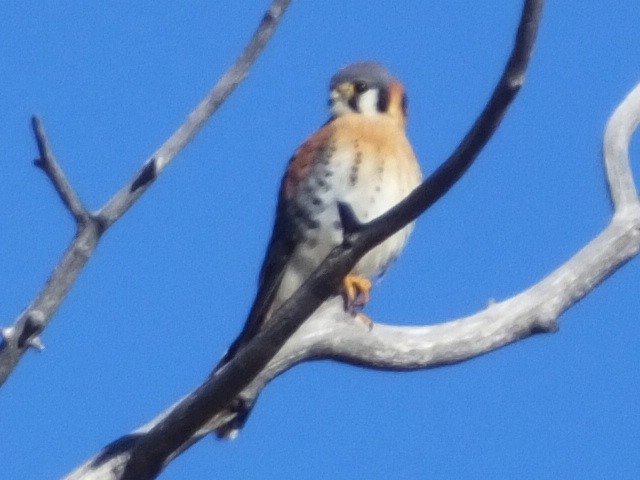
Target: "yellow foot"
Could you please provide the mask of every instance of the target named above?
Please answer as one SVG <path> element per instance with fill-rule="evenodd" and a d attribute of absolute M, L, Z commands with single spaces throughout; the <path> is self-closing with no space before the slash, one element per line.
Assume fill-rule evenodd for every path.
<path fill-rule="evenodd" d="M 372 285 L 368 279 L 352 274 L 348 274 L 343 281 L 343 292 L 345 303 L 345 309 L 349 311 L 353 311 L 366 305 L 370 298 L 370 293 Z"/>

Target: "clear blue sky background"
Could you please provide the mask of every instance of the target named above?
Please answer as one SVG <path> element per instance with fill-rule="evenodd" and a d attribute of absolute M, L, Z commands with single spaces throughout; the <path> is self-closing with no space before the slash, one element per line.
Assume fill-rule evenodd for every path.
<path fill-rule="evenodd" d="M 240 329 L 254 293 L 256 277 L 270 231 L 280 175 L 293 150 L 327 119 L 326 98 L 329 76 L 346 63 L 370 58 L 386 63 L 404 82 L 410 95 L 410 136 L 426 173 L 432 171 L 450 153 L 488 98 L 510 49 L 520 10 L 519 2 L 360 1 L 294 3 L 250 77 L 134 208 L 110 230 L 45 334 L 46 351 L 28 355 L 0 393 L 0 478 L 59 478 L 110 441 L 144 423 L 200 383 Z M 559 333 L 537 336 L 457 366 L 412 373 L 375 372 L 328 362 L 301 365 L 268 386 L 242 435 L 232 444 L 205 439 L 172 464 L 162 479 L 223 478 L 461 478 L 638 478 L 640 474 L 640 296 L 640 263 L 635 259 L 562 317 Z M 0 325 L 9 324 L 36 295 L 73 235 L 74 226 L 44 175 L 30 165 L 36 151 L 29 126 L 30 114 L 41 114 L 60 162 L 88 207 L 97 208 L 122 186 L 183 119 L 237 55 L 257 25 L 269 1 L 224 2 L 2 2 L 0 19 Z M 602 132 L 610 112 L 640 78 L 640 2 L 583 2 L 549 2 L 526 84 L 502 126 L 466 177 L 420 221 L 404 255 L 375 291 L 368 313 L 378 321 L 408 324 L 434 324 L 481 310 L 490 298 L 505 299 L 536 282 L 575 253 L 607 225 L 611 212 L 600 159 Z M 631 145 L 636 172 L 640 174 L 640 139 Z"/>

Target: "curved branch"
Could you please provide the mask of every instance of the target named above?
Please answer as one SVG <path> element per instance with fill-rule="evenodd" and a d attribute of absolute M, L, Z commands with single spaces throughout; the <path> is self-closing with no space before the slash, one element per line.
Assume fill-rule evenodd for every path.
<path fill-rule="evenodd" d="M 513 48 L 503 73 L 489 100 L 480 115 L 451 156 L 426 180 L 404 200 L 386 213 L 352 234 L 345 240 L 354 244 L 353 255 L 358 257 L 350 265 L 349 270 L 354 266 L 362 255 L 418 217 L 444 195 L 461 177 L 471 165 L 494 133 L 511 103 L 524 83 L 525 75 L 533 51 L 544 2 L 540 1 L 525 1 Z"/>
<path fill-rule="evenodd" d="M 482 113 L 453 155 L 428 179 L 402 203 L 379 219 L 354 229 L 346 235 L 342 246 L 337 247 L 297 292 L 276 312 L 270 325 L 239 351 L 227 365 L 190 394 L 154 421 L 130 435 L 116 441 L 66 478 L 98 478 L 143 479 L 155 478 L 169 461 L 209 431 L 224 423 L 232 413 L 228 407 L 237 395 L 256 385 L 255 392 L 259 392 L 261 379 L 268 380 L 261 372 L 281 371 L 300 361 L 325 355 L 319 347 L 321 343 L 315 343 L 309 356 L 291 359 L 283 364 L 280 360 L 289 350 L 283 345 L 307 318 L 307 325 L 315 325 L 309 318 L 320 306 L 318 313 L 327 311 L 322 304 L 335 292 L 335 287 L 367 251 L 414 219 L 442 196 L 465 172 L 492 135 L 521 86 L 534 45 L 542 10 L 542 0 L 526 0 L 524 6 L 513 50 L 504 72 L 493 94 Z M 326 302 L 326 308 L 335 307 L 337 300 Z M 105 472 L 106 477 L 94 477 L 93 472 Z M 310 335 L 318 341 L 318 332 L 312 331 Z M 276 371 L 266 366 L 270 363 L 277 366 Z M 290 341 L 296 344 L 298 335 Z M 305 325 L 299 332 L 308 331 Z"/>
<path fill-rule="evenodd" d="M 640 203 L 635 190 L 628 154 L 629 141 L 640 121 L 640 85 L 639 83 L 617 108 L 609 121 L 604 140 L 604 157 L 608 184 L 612 191 L 616 208 L 610 224 L 594 239 L 569 260 L 535 285 L 505 301 L 491 303 L 482 311 L 470 316 L 431 326 L 396 326 L 374 323 L 370 330 L 344 311 L 340 298 L 329 300 L 318 309 L 287 342 L 270 363 L 242 393 L 244 398 L 255 399 L 267 383 L 284 371 L 303 361 L 319 359 L 332 359 L 374 369 L 410 370 L 431 368 L 463 361 L 493 350 L 540 332 L 554 332 L 557 328 L 557 320 L 562 313 L 578 302 L 618 269 L 640 252 Z M 213 431 L 224 419 L 213 419 L 209 426 Z"/>
<path fill-rule="evenodd" d="M 324 303 L 294 334 L 271 361 L 241 393 L 242 397 L 251 401 L 257 397 L 266 384 L 285 371 L 301 362 L 322 359 L 332 359 L 368 368 L 404 371 L 432 368 L 464 361 L 499 348 L 537 333 L 556 331 L 559 316 L 589 293 L 615 271 L 640 252 L 640 204 L 637 196 L 628 196 L 626 200 L 619 203 L 611 222 L 599 235 L 569 260 L 538 283 L 511 298 L 501 302 L 492 302 L 483 310 L 473 315 L 436 325 L 422 326 L 399 326 L 374 323 L 371 329 L 344 311 L 342 299 L 336 296 Z M 611 136 L 624 136 L 627 143 L 615 151 L 628 152 L 628 144 L 640 118 L 640 83 L 621 104 L 611 118 L 605 139 L 605 159 L 608 184 L 612 189 L 617 184 L 633 184 L 627 153 L 607 157 L 610 153 L 606 145 Z M 192 437 L 192 443 L 225 423 L 233 413 L 222 411 Z M 141 430 L 146 430 L 166 417 L 166 412 Z M 611 125 L 617 125 L 614 131 L 610 130 Z"/>
<path fill-rule="evenodd" d="M 278 354 L 243 393 L 246 398 L 254 399 L 268 382 L 295 364 L 308 360 L 327 358 L 376 369 L 411 370 L 431 368 L 463 361 L 496 349 L 539 332 L 554 332 L 557 327 L 557 320 L 561 314 L 584 297 L 619 268 L 640 252 L 640 204 L 629 165 L 628 148 L 631 137 L 640 122 L 640 85 L 639 83 L 617 108 L 609 121 L 604 140 L 604 158 L 608 184 L 615 200 L 615 212 L 609 225 L 593 240 L 569 260 L 541 281 L 510 299 L 489 304 L 485 310 L 467 317 L 432 326 L 394 326 L 375 323 L 369 331 L 343 311 L 339 298 L 325 303 L 289 340 Z"/>
<path fill-rule="evenodd" d="M 247 75 L 249 70 L 270 39 L 291 0 L 274 0 L 248 44 L 237 60 L 173 135 L 146 161 L 139 172 L 95 214 L 89 213 L 84 207 L 53 156 L 41 121 L 34 117 L 33 128 L 40 154 L 36 164 L 45 171 L 65 205 L 76 220 L 77 234 L 37 297 L 17 318 L 12 325 L 1 330 L 0 345 L 0 387 L 17 366 L 24 353 L 31 347 L 42 349 L 39 333 L 47 326 L 96 248 L 103 233 L 132 206 L 163 170 L 199 131 L 204 124 Z"/>
<path fill-rule="evenodd" d="M 638 105 L 640 101 L 640 83 L 632 90 L 621 104 L 616 109 L 608 122 L 605 130 L 603 146 L 603 153 L 610 194 L 616 211 L 624 209 L 624 207 L 633 205 L 637 207 L 638 197 L 629 162 L 629 145 L 633 134 L 640 122 L 640 109 Z"/>

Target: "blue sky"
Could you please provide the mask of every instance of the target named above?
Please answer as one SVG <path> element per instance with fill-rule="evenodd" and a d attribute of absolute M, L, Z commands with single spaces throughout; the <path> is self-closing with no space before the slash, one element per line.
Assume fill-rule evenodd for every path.
<path fill-rule="evenodd" d="M 427 2 L 353 1 L 347 2 L 295 2 L 247 80 L 137 204 L 110 230 L 43 337 L 46 351 L 28 355 L 0 393 L 2 478 L 58 478 L 115 438 L 143 424 L 200 383 L 240 329 L 255 291 L 255 280 L 270 231 L 280 176 L 294 148 L 325 121 L 328 78 L 340 67 L 357 60 L 381 60 L 404 82 L 410 97 L 410 137 L 426 173 L 432 171 L 452 150 L 485 103 L 508 55 L 519 14 L 519 2 Z M 640 265 L 636 258 L 561 318 L 557 334 L 540 335 L 456 366 L 411 373 L 374 372 L 329 362 L 300 365 L 275 381 L 264 392 L 246 428 L 234 443 L 205 439 L 171 465 L 161 479 L 213 478 L 637 478 L 640 473 L 640 321 Z M 41 114 L 60 162 L 85 203 L 92 209 L 101 206 L 169 135 L 240 52 L 270 2 L 188 2 L 4 2 L 0 8 L 0 160 L 3 184 L 0 200 L 0 325 L 9 324 L 37 293 L 73 235 L 73 224 L 45 177 L 30 164 L 36 153 L 29 126 L 30 114 Z M 408 324 L 438 323 L 480 310 L 490 298 L 505 299 L 531 285 L 571 256 L 605 227 L 611 214 L 600 157 L 603 126 L 616 105 L 639 80 L 640 4 L 635 0 L 608 2 L 569 1 L 548 3 L 526 85 L 494 138 L 462 181 L 419 221 L 406 252 L 377 288 L 367 311 L 377 321 Z M 631 146 L 635 172 L 640 175 L 640 139 Z"/>

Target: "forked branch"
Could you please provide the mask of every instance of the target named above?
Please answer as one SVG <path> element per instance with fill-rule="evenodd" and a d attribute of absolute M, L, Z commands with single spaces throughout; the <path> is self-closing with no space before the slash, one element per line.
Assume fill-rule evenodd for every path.
<path fill-rule="evenodd" d="M 32 126 L 39 153 L 39 158 L 34 161 L 35 165 L 42 169 L 49 178 L 60 197 L 64 205 L 70 212 L 74 218 L 77 224 L 83 224 L 91 215 L 81 202 L 79 198 L 67 179 L 57 161 L 50 146 L 41 120 L 37 117 L 32 117 Z"/>
<path fill-rule="evenodd" d="M 19 315 L 12 325 L 1 329 L 0 356 L 0 387 L 16 368 L 24 353 L 31 347 L 43 349 L 39 335 L 46 328 L 88 260 L 94 252 L 103 233 L 131 207 L 164 169 L 200 130 L 205 123 L 247 75 L 249 70 L 271 37 L 291 0 L 274 0 L 247 46 L 236 61 L 180 127 L 144 164 L 138 173 L 96 213 L 90 213 L 85 208 L 56 161 L 40 119 L 33 118 L 34 132 L 40 155 L 36 163 L 47 175 L 66 207 L 74 217 L 77 227 L 76 235 L 36 299 Z"/>

